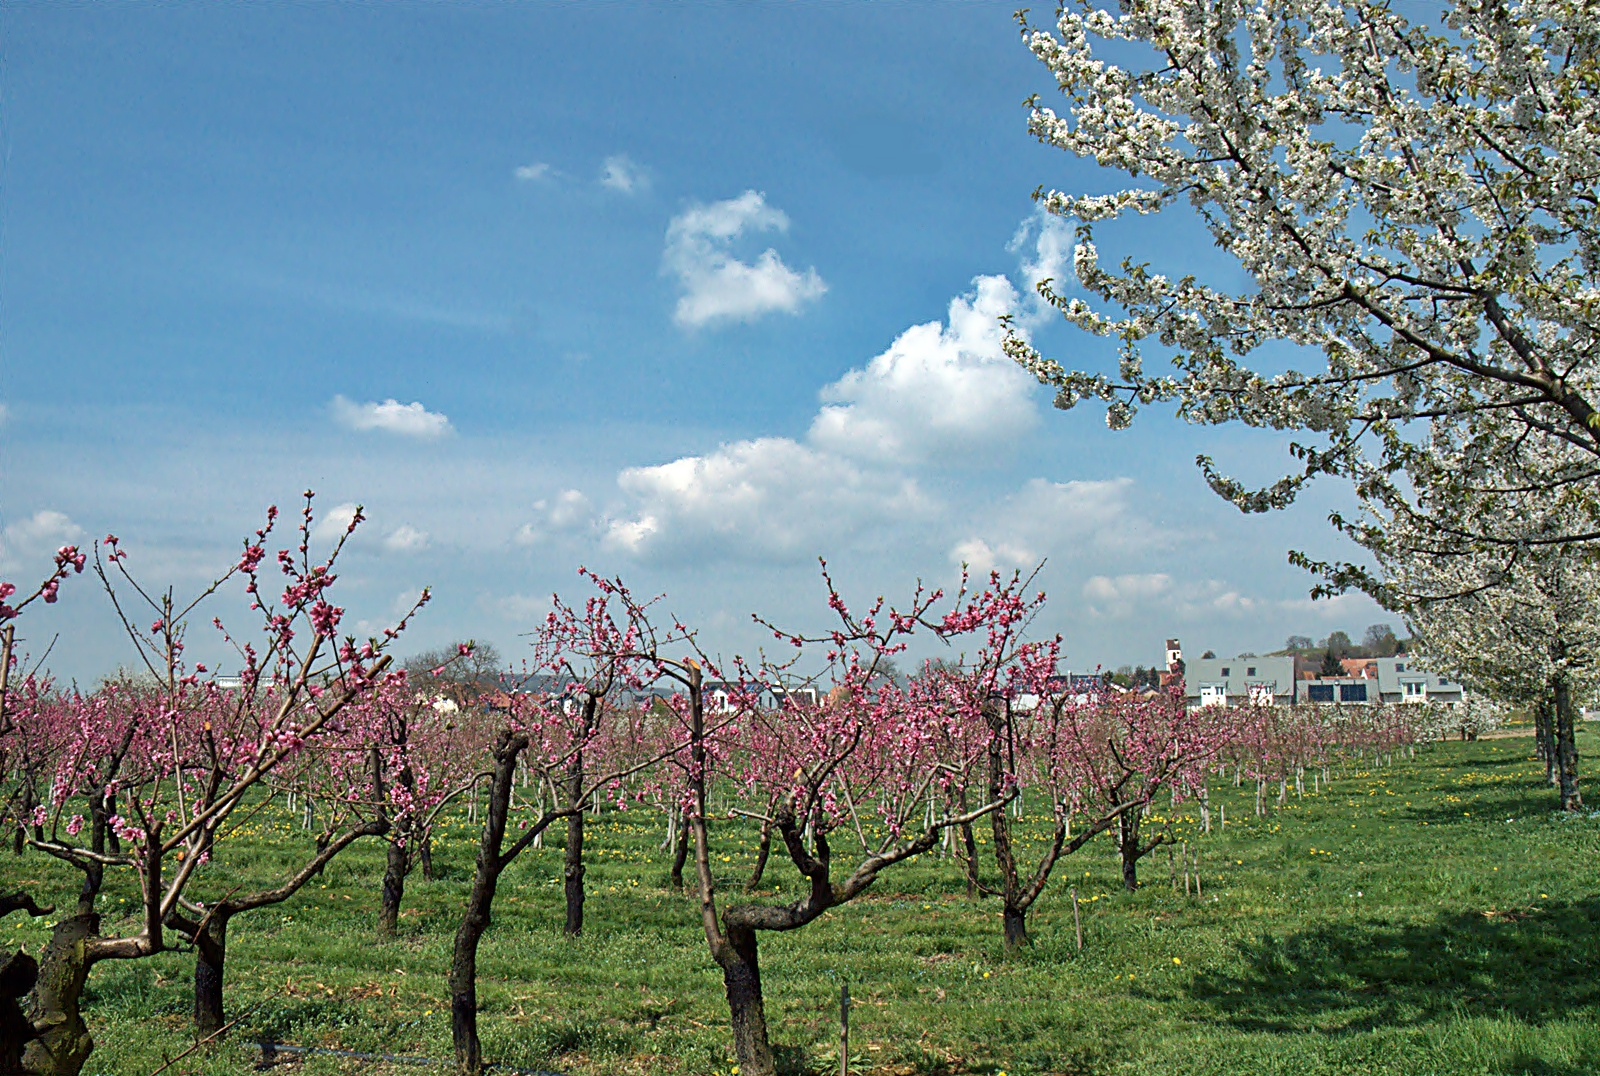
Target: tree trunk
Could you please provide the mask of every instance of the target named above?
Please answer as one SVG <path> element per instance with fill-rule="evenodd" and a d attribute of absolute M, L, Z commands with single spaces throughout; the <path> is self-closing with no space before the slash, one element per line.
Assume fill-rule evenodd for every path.
<path fill-rule="evenodd" d="M 683 890 L 683 872 L 688 853 L 689 835 L 689 826 L 686 818 L 684 824 L 680 827 L 676 836 L 676 841 L 670 875 L 670 883 L 672 888 L 676 890 Z"/>
<path fill-rule="evenodd" d="M 1543 698 L 1535 709 L 1537 754 L 1545 765 L 1547 783 L 1552 787 L 1559 787 L 1559 770 L 1556 747 L 1555 716 L 1555 706 L 1553 697 Z"/>
<path fill-rule="evenodd" d="M 1137 863 L 1140 856 L 1139 845 L 1139 819 L 1137 810 L 1128 810 L 1118 819 L 1121 836 L 1120 846 L 1122 879 L 1126 890 L 1131 893 L 1138 888 L 1137 871 Z"/>
<path fill-rule="evenodd" d="M 969 900 L 976 900 L 979 894 L 978 887 L 978 855 L 972 823 L 962 823 L 960 827 L 966 865 L 966 892 Z M 960 800 L 960 810 L 963 815 L 967 812 L 966 799 L 963 790 Z"/>
<path fill-rule="evenodd" d="M 1564 675 L 1556 679 L 1554 695 L 1555 713 L 1555 751 L 1559 781 L 1560 804 L 1563 811 L 1578 811 L 1584 809 L 1578 782 L 1578 754 L 1575 743 L 1575 732 L 1577 717 L 1569 679 Z"/>
<path fill-rule="evenodd" d="M 232 913 L 224 909 L 215 909 L 204 929 L 195 937 L 196 963 L 194 977 L 194 1015 L 195 1029 L 200 1039 L 214 1034 L 226 1024 L 224 1005 L 224 975 L 227 925 Z"/>
<path fill-rule="evenodd" d="M 768 1038 L 759 968 L 756 931 L 746 928 L 730 928 L 727 933 L 727 945 L 720 961 L 723 970 L 726 994 L 730 1011 L 735 1050 L 741 1076 L 775 1076 L 776 1070 Z"/>
<path fill-rule="evenodd" d="M 772 823 L 770 819 L 763 819 L 760 831 L 760 837 L 756 862 L 746 886 L 747 890 L 755 890 L 761 883 L 770 855 L 772 831 Z"/>
<path fill-rule="evenodd" d="M 420 837 L 418 841 L 417 853 L 422 869 L 424 880 L 433 881 L 437 879 L 432 857 L 431 825 Z"/>
<path fill-rule="evenodd" d="M 38 977 L 29 1014 L 35 1028 L 42 1028 L 37 1038 L 24 1050 L 23 1071 L 36 1076 L 77 1076 L 94 1048 L 94 1043 L 82 1018 L 80 1008 L 81 995 L 93 962 L 89 955 L 89 944 L 99 932 L 99 915 L 74 915 L 59 922 L 41 955 Z"/>
<path fill-rule="evenodd" d="M 33 1028 L 18 1001 L 32 990 L 37 980 L 38 966 L 32 957 L 20 950 L 0 962 L 0 1073 L 11 1074 L 25 1071 L 21 1068 L 24 1049 L 33 1036 Z"/>
<path fill-rule="evenodd" d="M 1031 944 L 1031 939 L 1027 933 L 1026 922 L 1026 910 L 1013 907 L 1008 904 L 1003 909 L 1003 926 L 1004 942 L 1006 950 L 1015 950 L 1023 948 Z"/>
<path fill-rule="evenodd" d="M 528 740 L 503 732 L 494 752 L 495 766 L 477 860 L 474 881 L 455 940 L 448 980 L 451 1003 L 451 1027 L 457 1067 L 465 1076 L 477 1076 L 483 1069 L 481 1046 L 477 1032 L 476 957 L 479 943 L 490 922 L 491 910 L 498 879 L 506 865 L 501 852 L 518 756 Z"/>
<path fill-rule="evenodd" d="M 564 866 L 566 915 L 563 933 L 570 937 L 581 935 L 585 895 L 584 884 L 585 867 L 583 859 L 584 815 L 579 809 L 568 818 Z M 568 806 L 578 806 L 583 793 L 584 770 L 582 752 L 576 752 L 568 768 Z"/>
<path fill-rule="evenodd" d="M 378 929 L 379 935 L 391 937 L 396 934 L 399 913 L 403 898 L 408 862 L 410 833 L 408 824 L 398 837 L 387 842 L 386 864 L 381 889 L 381 902 Z"/>

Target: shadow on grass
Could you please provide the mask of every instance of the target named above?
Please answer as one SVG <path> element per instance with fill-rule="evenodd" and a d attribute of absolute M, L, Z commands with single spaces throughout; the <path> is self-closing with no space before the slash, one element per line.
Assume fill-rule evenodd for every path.
<path fill-rule="evenodd" d="M 1268 935 L 1238 945 L 1243 971 L 1202 973 L 1192 981 L 1188 992 L 1223 1021 L 1241 1029 L 1281 1033 L 1362 1031 L 1427 1024 L 1447 1016 L 1510 1017 L 1533 1026 L 1600 1008 L 1600 897 L 1570 904 L 1556 902 L 1519 911 L 1457 913 L 1418 926 L 1381 923 L 1329 925 L 1279 938 Z"/>

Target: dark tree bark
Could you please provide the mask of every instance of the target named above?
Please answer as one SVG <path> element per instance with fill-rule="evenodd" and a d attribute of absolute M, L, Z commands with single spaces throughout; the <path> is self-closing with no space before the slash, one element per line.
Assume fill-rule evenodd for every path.
<path fill-rule="evenodd" d="M 584 884 L 585 867 L 583 858 L 584 824 L 584 812 L 580 809 L 568 816 L 564 868 L 565 921 L 563 930 L 568 937 L 576 937 L 582 932 L 585 895 Z M 569 806 L 576 804 L 580 808 L 584 790 L 584 776 L 583 755 L 581 750 L 574 753 L 567 772 L 567 796 Z"/>
<path fill-rule="evenodd" d="M 7 1076 L 23 1072 L 22 1065 L 23 1050 L 34 1037 L 34 1027 L 19 1005 L 20 999 L 32 990 L 38 978 L 38 966 L 35 960 L 25 952 L 19 951 L 0 962 L 0 1074 Z"/>
<path fill-rule="evenodd" d="M 432 855 L 432 827 L 430 826 L 418 838 L 417 854 L 421 865 L 424 879 L 430 881 L 437 880 Z"/>
<path fill-rule="evenodd" d="M 396 934 L 398 919 L 404 893 L 405 878 L 408 867 L 409 851 L 406 843 L 401 840 L 390 840 L 387 846 L 385 868 L 381 889 L 381 902 L 378 923 L 378 931 L 380 935 L 392 937 Z"/>
<path fill-rule="evenodd" d="M 770 817 L 763 819 L 760 830 L 757 858 L 750 877 L 746 884 L 746 890 L 755 890 L 760 886 L 770 855 L 772 831 L 772 823 Z"/>
<path fill-rule="evenodd" d="M 670 886 L 676 890 L 682 890 L 684 886 L 683 873 L 688 854 L 689 844 L 689 821 L 685 815 L 677 833 L 672 863 L 670 871 Z"/>
<path fill-rule="evenodd" d="M 1570 680 L 1566 675 L 1558 675 L 1554 684 L 1555 754 L 1561 810 L 1578 811 L 1584 808 L 1578 780 L 1578 754 L 1575 742 L 1575 733 L 1578 715 Z"/>
<path fill-rule="evenodd" d="M 756 931 L 746 928 L 728 928 L 727 933 L 727 952 L 719 962 L 723 971 L 736 1056 L 740 1059 L 741 1072 L 748 1071 L 760 1075 L 775 1071 L 765 1018 L 760 974 Z"/>
<path fill-rule="evenodd" d="M 224 909 L 218 909 L 194 938 L 196 965 L 194 976 L 193 1018 L 196 1032 L 201 1039 L 216 1034 L 226 1023 L 224 1003 L 224 968 L 226 957 L 226 936 L 228 921 L 233 913 Z"/>

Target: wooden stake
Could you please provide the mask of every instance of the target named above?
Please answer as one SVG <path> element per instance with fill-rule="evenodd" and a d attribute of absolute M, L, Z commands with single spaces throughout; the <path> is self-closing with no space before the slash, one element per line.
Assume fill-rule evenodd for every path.
<path fill-rule="evenodd" d="M 849 1019 L 850 997 L 847 983 L 841 983 L 840 1008 L 840 1076 L 849 1076 Z"/>
<path fill-rule="evenodd" d="M 1083 948 L 1083 936 L 1080 917 L 1078 896 L 1075 887 L 1071 887 L 1071 895 L 1077 951 L 1081 952 Z"/>
<path fill-rule="evenodd" d="M 1195 855 L 1195 881 L 1196 895 L 1197 899 L 1203 899 L 1203 895 L 1201 887 L 1200 862 L 1200 856 L 1197 848 Z"/>

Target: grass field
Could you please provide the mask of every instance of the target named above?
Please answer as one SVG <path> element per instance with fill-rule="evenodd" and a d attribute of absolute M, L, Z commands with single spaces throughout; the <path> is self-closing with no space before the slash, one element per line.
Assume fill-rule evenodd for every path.
<path fill-rule="evenodd" d="M 837 999 L 841 980 L 852 989 L 852 1071 L 910 1074 L 1488 1074 L 1571 1076 L 1600 1072 L 1600 819 L 1557 816 L 1526 738 L 1435 745 L 1389 767 L 1354 770 L 1261 821 L 1250 816 L 1254 788 L 1219 783 L 1212 804 L 1227 803 L 1228 828 L 1202 838 L 1204 900 L 1173 893 L 1163 851 L 1145 860 L 1138 894 L 1122 892 L 1108 837 L 1063 862 L 1031 921 L 1036 945 L 1016 957 L 1002 953 L 998 902 L 968 902 L 955 862 L 932 858 L 890 871 L 865 898 L 794 934 L 762 937 L 763 976 L 772 1035 L 790 1071 L 837 1072 Z M 586 934 L 576 942 L 562 938 L 559 835 L 508 872 L 479 964 L 486 1054 L 505 1066 L 573 1073 L 729 1073 L 732 1064 L 721 985 L 688 900 L 667 890 L 660 814 L 641 810 L 603 815 L 591 825 Z M 230 929 L 229 1015 L 246 1014 L 226 1043 L 189 1054 L 167 1072 L 226 1074 L 258 1070 L 261 1040 L 440 1058 L 451 1056 L 443 976 L 477 836 L 460 818 L 436 845 L 439 880 L 410 879 L 398 939 L 379 942 L 373 932 L 382 855 L 376 844 L 347 855 L 292 903 L 237 918 Z M 189 1047 L 190 957 L 178 953 L 94 970 L 87 1016 L 99 1046 L 84 1071 L 138 1076 Z M 26 887 L 64 907 L 74 891 L 70 875 L 39 855 L 0 855 L 0 888 Z M 429 1070 L 324 1056 L 282 1062 L 304 1073 Z M 281 838 L 240 847 L 227 884 L 259 872 L 284 844 Z M 49 923 L 14 915 L 0 923 L 8 946 L 39 951 Z M 716 864 L 735 885 L 747 876 L 755 833 L 743 832 L 743 850 Z M 1086 951 L 1074 951 L 1068 884 L 1082 895 Z M 102 909 L 114 921 L 128 894 L 126 878 L 110 888 Z M 788 890 L 799 876 L 776 857 L 766 884 Z M 1586 729 L 1579 746 L 1592 758 L 1600 739 Z"/>

